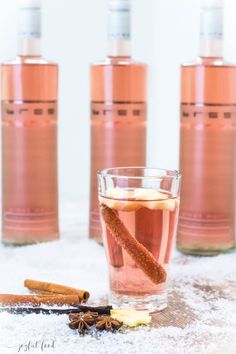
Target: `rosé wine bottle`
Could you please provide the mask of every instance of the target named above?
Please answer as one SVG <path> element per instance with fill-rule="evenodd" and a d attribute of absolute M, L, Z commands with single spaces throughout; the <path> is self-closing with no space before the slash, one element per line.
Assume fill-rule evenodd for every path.
<path fill-rule="evenodd" d="M 108 40 L 109 46 L 107 59 L 103 62 L 91 65 L 91 168 L 90 201 L 90 225 L 89 236 L 101 242 L 101 229 L 97 196 L 97 171 L 105 168 L 117 166 L 144 166 L 146 162 L 146 86 L 147 66 L 136 62 L 131 58 L 130 37 L 130 0 L 110 0 L 109 5 L 109 19 Z"/>
<path fill-rule="evenodd" d="M 41 57 L 40 43 L 41 31 L 41 0 L 23 0 L 20 5 L 19 28 L 19 49 L 17 58 L 13 61 L 2 64 L 2 199 L 2 238 L 4 243 L 20 245 L 58 239 L 58 201 L 57 178 L 57 100 L 58 68 L 56 64 L 48 62 Z"/>
<path fill-rule="evenodd" d="M 179 225 L 177 239 L 177 246 L 180 251 L 191 254 L 208 255 L 213 255 L 229 251 L 235 248 L 235 230 L 236 144 L 236 66 L 226 63 L 222 56 L 223 5 L 221 1 L 205 1 L 202 6 L 201 25 L 200 58 L 195 63 L 182 66 L 182 91 L 181 116 L 180 169 L 183 177 Z"/>

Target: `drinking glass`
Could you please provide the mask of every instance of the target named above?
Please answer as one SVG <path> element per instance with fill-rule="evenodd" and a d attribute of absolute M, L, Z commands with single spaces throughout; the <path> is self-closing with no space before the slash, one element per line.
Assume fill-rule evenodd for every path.
<path fill-rule="evenodd" d="M 175 237 L 177 226 L 179 207 L 180 174 L 176 171 L 152 168 L 138 167 L 128 167 L 126 168 L 112 168 L 98 172 L 99 192 L 99 203 L 103 238 L 109 269 L 110 291 L 110 302 L 117 307 L 131 306 L 140 309 L 147 309 L 151 311 L 158 311 L 167 307 L 167 290 L 168 270 L 173 243 Z"/>

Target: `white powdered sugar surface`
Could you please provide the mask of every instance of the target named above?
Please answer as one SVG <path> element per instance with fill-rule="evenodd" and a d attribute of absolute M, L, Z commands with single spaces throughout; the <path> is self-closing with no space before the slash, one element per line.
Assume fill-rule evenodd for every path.
<path fill-rule="evenodd" d="M 236 253 L 204 258 L 184 256 L 174 251 L 172 259 L 170 282 L 169 287 L 171 294 L 178 294 L 181 303 L 188 307 L 194 320 L 188 321 L 182 329 L 178 326 L 157 328 L 143 327 L 133 330 L 123 330 L 117 333 L 98 332 L 94 331 L 83 336 L 72 330 L 67 326 L 69 316 L 43 315 L 13 315 L 0 312 L 0 354 L 28 353 L 83 354 L 101 353 L 106 354 L 147 354 L 236 354 Z M 106 259 L 103 247 L 86 238 L 86 218 L 82 215 L 78 216 L 78 205 L 72 204 L 62 208 L 61 225 L 62 236 L 60 241 L 37 245 L 15 248 L 0 246 L 0 293 L 15 293 L 24 294 L 28 292 L 23 286 L 24 279 L 29 278 L 60 283 L 88 290 L 91 294 L 90 304 L 98 304 L 105 299 L 108 292 L 107 271 Z"/>

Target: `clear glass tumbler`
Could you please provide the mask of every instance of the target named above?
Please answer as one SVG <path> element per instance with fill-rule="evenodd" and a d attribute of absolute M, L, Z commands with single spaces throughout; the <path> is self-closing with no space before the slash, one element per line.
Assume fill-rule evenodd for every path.
<path fill-rule="evenodd" d="M 130 306 L 140 309 L 147 309 L 151 311 L 158 311 L 164 309 L 167 305 L 167 290 L 168 268 L 172 248 L 177 226 L 179 207 L 179 191 L 181 175 L 176 171 L 172 171 L 160 169 L 136 167 L 128 168 L 114 168 L 104 170 L 98 173 L 99 187 L 99 201 L 104 243 L 109 267 L 110 289 L 110 302 L 119 307 Z"/>

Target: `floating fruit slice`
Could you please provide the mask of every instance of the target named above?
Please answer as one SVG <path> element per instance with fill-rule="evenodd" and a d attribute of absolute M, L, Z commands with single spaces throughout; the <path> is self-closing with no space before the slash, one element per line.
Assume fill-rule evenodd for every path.
<path fill-rule="evenodd" d="M 148 208 L 152 210 L 159 209 L 170 211 L 174 211 L 178 205 L 179 201 L 175 198 L 171 198 L 166 194 L 160 192 L 153 189 L 137 188 L 132 190 L 123 188 L 116 187 L 108 189 L 105 197 L 100 196 L 99 199 L 100 202 L 106 205 L 110 208 L 120 211 L 136 211 L 143 207 Z"/>
<path fill-rule="evenodd" d="M 174 199 L 166 199 L 168 200 L 164 200 L 147 202 L 146 201 L 145 206 L 148 208 L 152 210 L 159 209 L 170 211 L 174 211 L 176 207 L 176 200 Z"/>
<path fill-rule="evenodd" d="M 110 208 L 113 209 L 120 211 L 134 211 L 139 209 L 142 208 L 143 204 L 144 203 L 133 201 L 120 200 L 116 199 L 106 198 L 100 196 L 99 199 L 100 203 L 104 204 Z"/>
<path fill-rule="evenodd" d="M 160 200 L 164 200 L 170 198 L 165 194 L 160 192 L 154 189 L 140 188 L 135 188 L 133 192 L 133 198 L 137 199 L 138 200 L 147 200 L 151 201 Z"/>
<path fill-rule="evenodd" d="M 108 188 L 106 192 L 106 197 L 110 198 L 123 199 L 128 199 L 133 198 L 134 191 L 133 190 L 122 188 L 116 187 L 114 188 Z"/>

